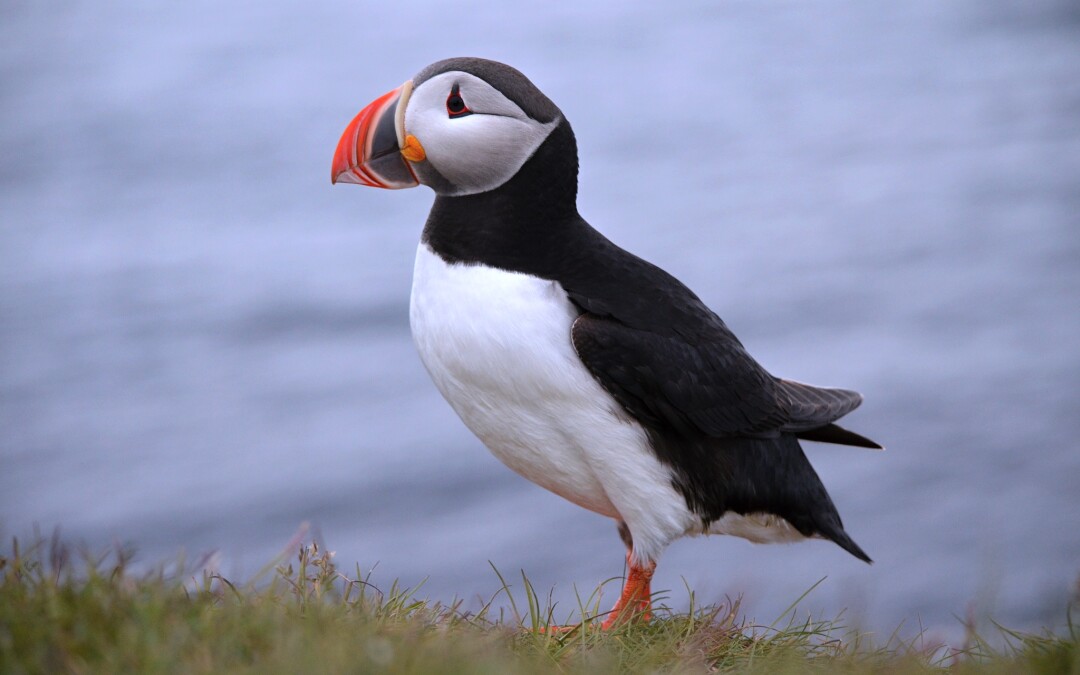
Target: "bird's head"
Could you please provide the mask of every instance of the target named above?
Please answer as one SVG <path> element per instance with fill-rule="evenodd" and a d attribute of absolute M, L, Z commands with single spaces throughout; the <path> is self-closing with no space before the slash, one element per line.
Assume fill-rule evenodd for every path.
<path fill-rule="evenodd" d="M 475 58 L 452 58 L 432 64 L 404 84 L 376 99 L 361 111 L 345 129 L 334 155 L 331 178 L 333 183 L 343 182 L 393 189 L 427 185 L 440 195 L 451 196 L 469 195 L 494 190 L 514 177 L 563 119 L 560 110 L 519 71 L 501 63 Z"/>

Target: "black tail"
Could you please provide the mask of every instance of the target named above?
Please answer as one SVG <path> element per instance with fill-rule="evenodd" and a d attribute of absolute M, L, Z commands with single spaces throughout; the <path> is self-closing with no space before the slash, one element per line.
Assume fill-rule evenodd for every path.
<path fill-rule="evenodd" d="M 791 467 L 787 487 L 795 504 L 795 511 L 789 516 L 785 516 L 801 533 L 808 536 L 819 535 L 834 542 L 850 554 L 867 563 L 874 562 L 846 532 L 839 514 L 824 485 L 806 457 L 795 435 L 784 434 L 776 441 L 779 457 Z M 846 431 L 836 426 L 841 431 Z"/>
<path fill-rule="evenodd" d="M 653 446 L 675 471 L 675 487 L 682 493 L 690 509 L 701 517 L 707 525 L 729 512 L 745 515 L 757 513 L 773 514 L 782 518 L 806 537 L 818 536 L 831 540 L 854 556 L 868 563 L 873 562 L 845 531 L 839 515 L 826 489 L 805 455 L 794 433 L 785 433 L 773 438 L 731 438 L 723 439 L 699 437 L 693 440 L 653 434 Z"/>
<path fill-rule="evenodd" d="M 835 518 L 829 518 L 827 514 L 821 514 L 825 517 L 817 521 L 817 529 L 820 534 L 838 545 L 852 555 L 871 565 L 873 561 L 845 531 L 834 509 L 832 514 Z"/>
<path fill-rule="evenodd" d="M 829 424 L 821 427 L 796 432 L 797 437 L 804 440 L 876 449 L 885 449 L 881 445 L 870 439 L 843 428 L 836 424 Z"/>

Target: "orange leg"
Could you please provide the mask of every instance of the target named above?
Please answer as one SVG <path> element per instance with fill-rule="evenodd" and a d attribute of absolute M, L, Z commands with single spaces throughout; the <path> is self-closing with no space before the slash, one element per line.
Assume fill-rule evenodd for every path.
<path fill-rule="evenodd" d="M 633 620 L 647 621 L 650 619 L 651 595 L 650 583 L 656 567 L 656 562 L 650 562 L 643 566 L 636 565 L 628 552 L 627 557 L 629 573 L 625 582 L 621 596 L 600 627 L 606 631 L 617 625 Z"/>
<path fill-rule="evenodd" d="M 619 625 L 632 621 L 649 621 L 651 617 L 651 582 L 656 566 L 656 562 L 650 562 L 644 566 L 636 566 L 628 552 L 627 561 L 629 571 L 620 597 L 599 628 L 609 630 Z M 540 631 L 555 634 L 566 633 L 576 629 L 577 625 L 551 626 Z"/>

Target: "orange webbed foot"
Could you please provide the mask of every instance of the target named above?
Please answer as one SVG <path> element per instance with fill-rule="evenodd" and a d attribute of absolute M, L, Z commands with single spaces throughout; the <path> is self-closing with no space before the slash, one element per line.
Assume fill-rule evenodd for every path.
<path fill-rule="evenodd" d="M 651 619 L 651 580 L 655 571 L 656 563 L 651 561 L 643 565 L 637 564 L 628 552 L 627 557 L 629 572 L 623 588 L 622 594 L 614 607 L 601 625 L 602 630 L 609 630 L 624 623 L 640 621 L 647 622 Z"/>
<path fill-rule="evenodd" d="M 619 599 L 600 625 L 601 630 L 607 631 L 628 623 L 647 622 L 651 620 L 651 581 L 657 564 L 651 561 L 643 565 L 636 564 L 628 552 L 627 559 L 629 570 Z M 580 628 L 582 624 L 556 625 L 539 627 L 538 633 L 556 636 L 567 635 Z"/>

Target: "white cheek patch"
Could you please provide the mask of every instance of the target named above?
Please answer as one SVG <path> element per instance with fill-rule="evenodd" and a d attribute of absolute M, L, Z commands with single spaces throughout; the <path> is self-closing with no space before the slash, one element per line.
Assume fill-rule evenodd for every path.
<path fill-rule="evenodd" d="M 533 126 L 512 118 L 475 114 L 463 118 L 439 120 L 438 142 L 424 144 L 428 159 L 439 172 L 459 189 L 458 194 L 470 194 L 494 189 L 511 179 L 546 138 L 553 125 Z"/>
<path fill-rule="evenodd" d="M 486 82 L 467 73 L 454 71 L 436 76 L 417 87 L 410 98 L 405 115 L 405 130 L 419 139 L 432 166 L 455 187 L 454 195 L 468 195 L 495 189 L 512 178 L 550 134 L 560 120 L 542 123 L 529 117 L 515 104 Z M 473 114 L 450 119 L 445 101 L 454 84 L 458 84 L 461 97 Z"/>

